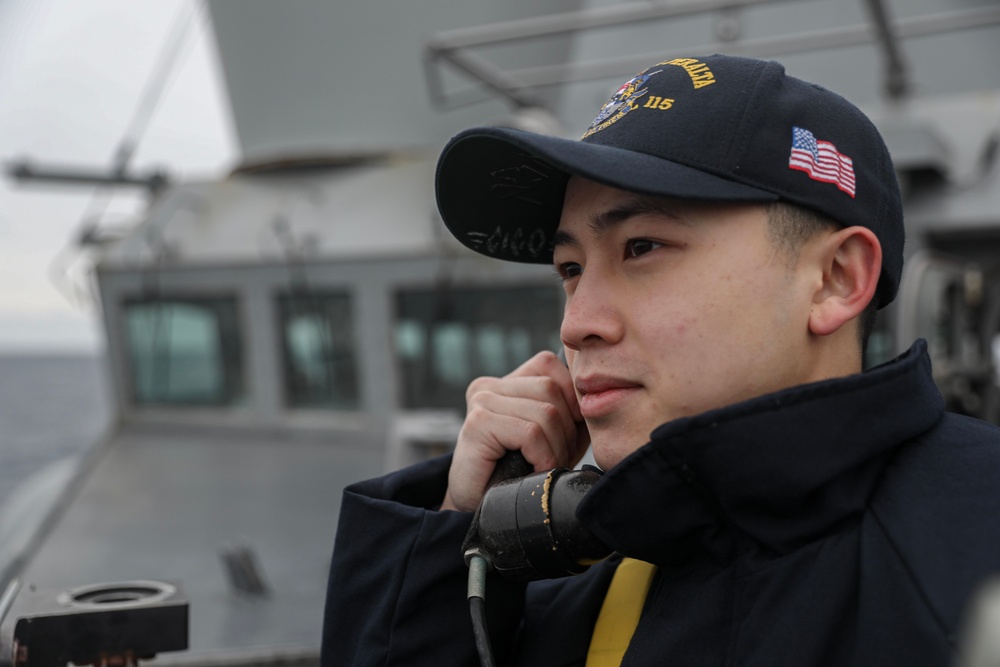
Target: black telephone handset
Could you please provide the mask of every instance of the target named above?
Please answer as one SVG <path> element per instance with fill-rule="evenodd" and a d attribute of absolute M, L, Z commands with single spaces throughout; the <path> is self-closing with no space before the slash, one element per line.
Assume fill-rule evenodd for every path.
<path fill-rule="evenodd" d="M 560 468 L 536 473 L 520 452 L 510 451 L 500 459 L 463 545 L 463 553 L 467 563 L 473 555 L 483 557 L 491 568 L 510 580 L 527 581 L 579 574 L 591 565 L 609 556 L 612 550 L 597 539 L 576 517 L 576 507 L 601 476 L 601 471 L 591 465 L 577 471 Z"/>
<path fill-rule="evenodd" d="M 526 581 L 553 578 L 582 573 L 591 565 L 608 557 L 613 551 L 595 537 L 576 517 L 577 507 L 602 474 L 599 469 L 589 466 L 573 471 L 563 468 L 538 473 L 519 451 L 508 451 L 498 462 L 463 544 L 463 555 L 469 570 L 468 598 L 476 648 L 482 667 L 495 667 L 486 618 L 485 604 L 487 571 L 493 569 L 509 580 Z M 565 357 L 560 349 L 560 358 L 565 364 Z"/>
<path fill-rule="evenodd" d="M 536 473 L 520 452 L 508 451 L 498 462 L 463 545 L 463 554 L 469 569 L 468 597 L 476 648 L 482 667 L 496 667 L 485 618 L 486 574 L 489 569 L 495 570 L 507 579 L 523 581 L 560 577 L 583 572 L 592 564 L 609 556 L 612 550 L 598 540 L 576 519 L 576 508 L 589 490 L 601 478 L 601 471 L 591 466 L 572 471 L 562 468 Z"/>

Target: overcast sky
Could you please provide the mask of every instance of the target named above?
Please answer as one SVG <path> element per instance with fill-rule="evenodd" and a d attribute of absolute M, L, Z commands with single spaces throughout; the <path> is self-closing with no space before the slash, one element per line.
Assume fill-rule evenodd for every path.
<path fill-rule="evenodd" d="M 158 0 L 152 3 L 123 0 L 0 0 L 0 163 L 29 157 L 37 164 L 55 163 L 106 168 L 136 115 L 139 105 L 178 27 L 187 25 L 186 36 L 158 106 L 147 127 L 131 163 L 139 172 L 160 166 L 185 179 L 223 175 L 236 160 L 237 149 L 206 9 L 195 0 Z M 102 343 L 96 306 L 88 296 L 81 265 L 72 243 L 87 213 L 104 211 L 104 224 L 113 224 L 140 206 L 136 197 L 117 197 L 106 207 L 106 193 L 91 187 L 60 187 L 16 184 L 4 174 L 0 179 L 0 351 L 99 351 Z"/>

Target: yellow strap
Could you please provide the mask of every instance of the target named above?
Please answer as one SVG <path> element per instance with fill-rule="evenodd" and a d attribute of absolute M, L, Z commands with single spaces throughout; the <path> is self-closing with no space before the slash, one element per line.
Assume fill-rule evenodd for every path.
<path fill-rule="evenodd" d="M 617 568 L 603 603 L 593 634 L 587 656 L 586 667 L 619 667 L 639 621 L 645 599 L 655 571 L 656 566 L 646 562 L 625 557 Z"/>

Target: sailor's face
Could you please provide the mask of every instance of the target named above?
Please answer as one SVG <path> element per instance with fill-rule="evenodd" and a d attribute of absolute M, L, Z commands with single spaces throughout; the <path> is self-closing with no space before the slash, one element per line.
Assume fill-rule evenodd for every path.
<path fill-rule="evenodd" d="M 565 284 L 566 303 L 561 335 L 583 416 L 589 427 L 596 461 L 606 470 L 648 441 L 649 433 L 661 423 L 726 405 L 801 382 L 794 359 L 807 336 L 808 284 L 795 270 L 794 261 L 768 237 L 766 209 L 761 205 L 715 204 L 644 197 L 573 177 L 569 182 L 555 246 L 554 263 Z"/>

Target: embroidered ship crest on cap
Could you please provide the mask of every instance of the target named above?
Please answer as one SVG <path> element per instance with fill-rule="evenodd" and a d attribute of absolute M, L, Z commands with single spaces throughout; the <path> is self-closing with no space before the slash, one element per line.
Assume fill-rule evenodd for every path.
<path fill-rule="evenodd" d="M 602 108 L 595 119 L 581 138 L 581 140 L 612 125 L 638 106 L 634 102 L 648 93 L 648 88 L 640 88 L 654 75 L 663 70 L 658 70 L 653 72 L 644 72 L 634 77 L 623 85 L 619 89 Z"/>

